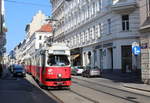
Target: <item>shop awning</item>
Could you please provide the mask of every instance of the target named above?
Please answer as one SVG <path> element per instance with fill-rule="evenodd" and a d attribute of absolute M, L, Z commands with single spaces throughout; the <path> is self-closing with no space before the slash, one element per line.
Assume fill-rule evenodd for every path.
<path fill-rule="evenodd" d="M 71 55 L 71 60 L 73 60 L 80 56 L 80 54 L 75 54 L 77 55 Z"/>

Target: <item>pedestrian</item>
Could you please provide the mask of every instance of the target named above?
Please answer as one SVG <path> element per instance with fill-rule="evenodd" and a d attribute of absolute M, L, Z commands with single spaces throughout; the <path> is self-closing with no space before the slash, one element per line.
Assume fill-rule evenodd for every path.
<path fill-rule="evenodd" d="M 3 70 L 2 64 L 0 62 L 0 78 L 2 76 Z"/>

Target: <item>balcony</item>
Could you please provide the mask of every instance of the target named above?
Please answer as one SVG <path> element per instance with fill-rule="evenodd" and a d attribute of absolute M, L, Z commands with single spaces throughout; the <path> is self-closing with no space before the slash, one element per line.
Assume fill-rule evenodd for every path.
<path fill-rule="evenodd" d="M 116 13 L 129 13 L 133 11 L 133 9 L 134 11 L 137 6 L 137 4 L 136 0 L 113 0 L 112 7 L 112 11 Z"/>
<path fill-rule="evenodd" d="M 142 24 L 140 28 L 140 32 L 144 32 L 142 33 L 146 32 L 150 32 L 150 17 L 148 18 L 147 18 L 143 24 Z"/>

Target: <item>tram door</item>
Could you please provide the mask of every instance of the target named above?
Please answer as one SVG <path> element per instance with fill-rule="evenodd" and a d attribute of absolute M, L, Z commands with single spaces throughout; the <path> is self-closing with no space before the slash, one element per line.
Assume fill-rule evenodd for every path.
<path fill-rule="evenodd" d="M 41 55 L 41 61 L 42 71 L 42 75 L 45 69 L 45 63 L 46 65 L 45 61 L 46 62 L 45 58 L 46 60 L 45 53 Z"/>

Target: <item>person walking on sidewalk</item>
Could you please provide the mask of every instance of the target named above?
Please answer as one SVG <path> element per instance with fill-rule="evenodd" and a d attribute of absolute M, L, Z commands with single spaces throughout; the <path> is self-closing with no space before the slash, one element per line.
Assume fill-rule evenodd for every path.
<path fill-rule="evenodd" d="M 0 78 L 2 76 L 3 70 L 1 62 L 0 65 Z"/>

